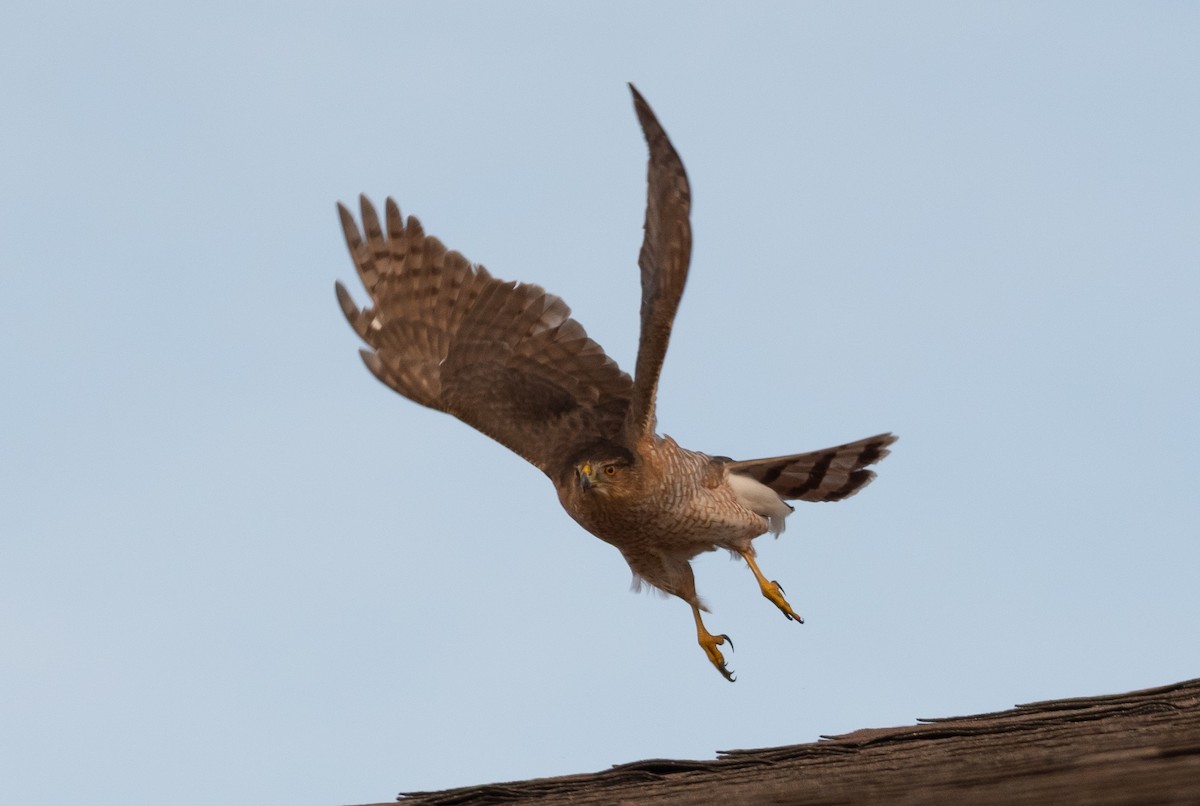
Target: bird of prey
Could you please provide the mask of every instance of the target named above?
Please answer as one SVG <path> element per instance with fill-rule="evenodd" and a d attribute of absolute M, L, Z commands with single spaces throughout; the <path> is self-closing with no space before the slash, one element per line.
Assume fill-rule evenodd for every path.
<path fill-rule="evenodd" d="M 752 540 L 768 532 L 779 535 L 792 508 L 786 501 L 838 501 L 857 492 L 875 477 L 868 467 L 888 455 L 894 436 L 887 433 L 819 451 L 744 461 L 688 450 L 656 432 L 656 391 L 675 315 L 685 285 L 691 252 L 690 187 L 682 162 L 649 105 L 631 84 L 634 107 L 649 149 L 647 206 L 639 262 L 642 290 L 639 345 L 632 379 L 588 336 L 562 300 L 534 284 L 502 281 L 425 232 L 416 217 L 404 218 L 391 197 L 385 205 L 386 234 L 369 199 L 360 196 L 362 234 L 349 210 L 339 204 L 340 217 L 351 256 L 371 303 L 360 311 L 341 282 L 336 285 L 337 299 L 352 328 L 371 349 L 360 350 L 366 366 L 382 383 L 419 404 L 449 413 L 513 450 L 548 475 L 566 512 L 585 529 L 622 552 L 636 580 L 683 599 L 692 610 L 699 643 L 711 663 L 728 681 L 734 679 L 719 648 L 730 639 L 705 629 L 690 559 L 720 547 L 743 557 L 763 593 L 788 619 L 802 622 L 777 582 L 768 580 L 759 569 Z"/>

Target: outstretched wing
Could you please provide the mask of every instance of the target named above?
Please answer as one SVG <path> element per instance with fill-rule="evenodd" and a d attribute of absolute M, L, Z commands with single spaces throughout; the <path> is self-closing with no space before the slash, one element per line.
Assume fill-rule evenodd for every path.
<path fill-rule="evenodd" d="M 634 380 L 625 433 L 631 443 L 655 428 L 655 405 L 658 382 L 676 312 L 686 281 L 691 251 L 690 190 L 686 172 L 678 155 L 650 107 L 634 86 L 630 84 L 636 112 L 649 148 L 647 207 L 645 215 L 644 238 L 639 258 L 642 285 L 641 328 Z"/>
<path fill-rule="evenodd" d="M 371 349 L 361 351 L 365 364 L 380 381 L 411 400 L 453 415 L 501 443 L 555 478 L 570 455 L 599 438 L 618 438 L 628 410 L 631 380 L 572 317 L 565 302 L 536 285 L 501 281 L 425 233 L 415 216 L 404 220 L 391 197 L 386 202 L 386 238 L 371 202 L 364 196 L 360 198 L 365 242 L 349 210 L 338 204 L 348 248 L 372 303 L 360 311 L 341 282 L 336 284 L 337 298 L 350 325 Z"/>
<path fill-rule="evenodd" d="M 820 502 L 838 501 L 852 495 L 868 484 L 875 476 L 875 472 L 865 469 L 890 454 L 888 447 L 898 438 L 889 433 L 819 451 L 780 457 L 725 463 L 728 472 L 750 477 L 769 487 L 784 499 Z"/>

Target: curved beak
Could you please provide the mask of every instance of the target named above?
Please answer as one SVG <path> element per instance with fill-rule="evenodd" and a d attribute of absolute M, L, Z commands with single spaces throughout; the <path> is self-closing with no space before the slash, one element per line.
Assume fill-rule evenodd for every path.
<path fill-rule="evenodd" d="M 589 491 L 594 484 L 594 478 L 592 474 L 592 466 L 589 464 L 584 464 L 576 467 L 577 477 L 584 492 Z"/>

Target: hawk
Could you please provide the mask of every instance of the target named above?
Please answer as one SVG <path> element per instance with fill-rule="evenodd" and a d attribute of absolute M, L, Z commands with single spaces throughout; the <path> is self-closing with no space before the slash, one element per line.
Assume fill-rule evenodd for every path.
<path fill-rule="evenodd" d="M 632 379 L 588 336 L 562 300 L 534 284 L 502 281 L 425 232 L 416 217 L 404 218 L 393 199 L 386 200 L 385 231 L 370 200 L 360 196 L 362 234 L 347 207 L 338 205 L 348 249 L 372 304 L 360 310 L 340 281 L 335 292 L 346 319 L 369 348 L 360 351 L 367 368 L 384 384 L 418 404 L 449 413 L 511 449 L 548 475 L 566 512 L 589 532 L 620 550 L 636 580 L 682 599 L 691 607 L 699 643 L 711 663 L 728 681 L 734 679 L 719 648 L 731 639 L 707 631 L 689 560 L 720 547 L 743 557 L 764 595 L 790 620 L 802 622 L 777 582 L 768 580 L 759 569 L 752 540 L 766 533 L 780 534 L 793 507 L 787 501 L 838 501 L 856 493 L 875 477 L 868 467 L 887 456 L 895 436 L 883 434 L 819 451 L 744 461 L 688 450 L 656 432 L 656 392 L 675 314 L 685 285 L 691 252 L 690 187 L 682 162 L 648 104 L 632 85 L 633 104 L 649 150 L 647 206 L 639 262 L 642 288 L 639 345 Z"/>

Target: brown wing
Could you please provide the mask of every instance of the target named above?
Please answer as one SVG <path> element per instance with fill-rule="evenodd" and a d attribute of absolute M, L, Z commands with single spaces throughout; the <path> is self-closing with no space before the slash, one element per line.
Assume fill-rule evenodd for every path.
<path fill-rule="evenodd" d="M 686 281 L 691 252 L 690 205 L 690 189 L 685 170 L 677 153 L 646 101 L 631 83 L 635 109 L 649 149 L 648 188 L 643 243 L 639 257 L 642 284 L 641 331 L 626 431 L 630 444 L 655 428 L 655 401 L 658 382 L 676 312 Z"/>
<path fill-rule="evenodd" d="M 766 485 L 785 499 L 821 502 L 836 501 L 849 497 L 868 484 L 875 476 L 874 472 L 865 468 L 881 460 L 890 453 L 888 447 L 898 438 L 891 434 L 882 434 L 855 442 L 818 451 L 787 456 L 737 462 L 729 462 L 724 465 L 730 472 L 750 477 Z"/>
<path fill-rule="evenodd" d="M 371 350 L 361 350 L 365 365 L 386 385 L 416 402 L 451 414 L 513 450 L 555 479 L 566 459 L 591 442 L 619 437 L 628 408 L 631 380 L 573 318 L 565 302 L 536 285 L 501 281 L 425 233 L 415 216 L 404 222 L 394 200 L 386 202 L 387 234 L 385 238 L 373 206 L 364 196 L 360 198 L 365 243 L 350 212 L 339 203 L 340 216 L 350 252 L 372 304 L 360 311 L 340 281 L 335 287 L 346 319 Z"/>

